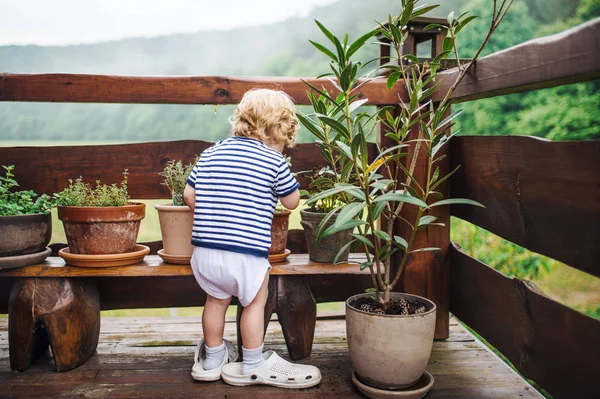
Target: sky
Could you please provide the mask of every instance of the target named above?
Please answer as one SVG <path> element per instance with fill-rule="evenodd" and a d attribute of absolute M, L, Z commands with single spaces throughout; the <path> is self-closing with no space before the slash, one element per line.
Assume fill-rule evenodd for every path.
<path fill-rule="evenodd" d="M 44 45 L 66 45 L 101 42 L 133 37 L 151 37 L 179 33 L 185 33 L 209 30 L 226 30 L 234 28 L 274 23 L 291 17 L 307 15 L 314 6 L 330 4 L 336 0 L 37 0 L 0 0 L 0 45 L 25 45 L 29 44 Z"/>

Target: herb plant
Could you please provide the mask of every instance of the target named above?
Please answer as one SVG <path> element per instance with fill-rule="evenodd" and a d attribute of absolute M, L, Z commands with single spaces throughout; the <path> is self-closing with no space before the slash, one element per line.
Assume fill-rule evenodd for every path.
<path fill-rule="evenodd" d="M 487 36 L 471 62 L 463 64 L 458 54 L 456 35 L 475 17 L 464 14 L 456 18 L 452 12 L 448 17 L 448 26 L 437 24 L 428 25 L 425 29 L 442 29 L 447 31 L 442 52 L 429 62 L 422 62 L 415 55 L 403 54 L 402 50 L 409 33 L 408 23 L 414 18 L 426 13 L 438 6 L 417 5 L 418 0 L 401 0 L 402 9 L 398 17 L 389 16 L 386 23 L 349 44 L 347 34 L 342 41 L 317 21 L 319 27 L 328 41 L 333 44 L 333 50 L 319 43 L 312 42 L 315 47 L 329 58 L 332 72 L 327 77 L 339 92 L 336 96 L 307 82 L 311 90 L 309 97 L 315 113 L 300 116 L 301 123 L 316 137 L 324 159 L 334 172 L 336 180 L 332 187 L 314 195 L 307 201 L 309 205 L 342 194 L 347 201 L 341 207 L 329 213 L 339 213 L 334 223 L 327 228 L 327 216 L 320 225 L 318 239 L 348 229 L 356 229 L 352 236 L 353 240 L 340 250 L 336 259 L 350 246 L 363 245 L 367 259 L 359 268 L 370 270 L 375 297 L 385 310 L 390 305 L 390 293 L 399 281 L 410 254 L 416 252 L 440 250 L 427 247 L 415 248 L 415 238 L 419 230 L 442 225 L 429 211 L 435 207 L 456 204 L 483 205 L 468 199 L 446 199 L 435 189 L 450 177 L 457 169 L 443 176 L 437 163 L 444 157 L 439 151 L 457 132 L 449 134 L 452 122 L 461 112 L 449 113 L 451 95 L 470 68 L 474 65 L 486 42 L 505 16 L 513 0 L 503 1 L 499 6 L 495 0 L 491 25 Z M 361 112 L 356 115 L 352 112 L 369 100 L 358 98 L 358 89 L 368 80 L 372 72 L 363 74 L 364 64 L 352 60 L 352 56 L 375 34 L 384 37 L 390 49 L 392 62 L 383 67 L 389 70 L 387 86 L 390 90 L 396 83 L 405 85 L 408 101 L 399 100 L 398 115 L 394 115 L 388 106 L 374 113 Z M 458 72 L 442 101 L 434 105 L 431 96 L 441 85 L 436 79 L 440 62 L 451 55 L 456 58 Z M 377 148 L 378 156 L 371 161 L 367 149 L 367 141 L 374 130 L 372 121 L 383 123 L 387 137 L 394 143 L 386 148 Z M 426 173 L 424 179 L 418 180 L 415 170 L 419 157 L 426 157 Z M 411 229 L 407 237 L 394 236 L 395 223 L 404 223 Z M 401 215 L 403 206 L 416 207 L 416 217 L 411 221 Z M 394 253 L 401 253 L 399 265 L 393 276 L 391 264 Z M 410 165 L 403 166 L 401 157 L 409 157 Z M 416 147 L 410 155 L 405 150 L 411 144 Z M 408 133 L 417 131 L 417 139 Z"/>
<path fill-rule="evenodd" d="M 55 205 L 55 200 L 51 197 L 45 194 L 38 196 L 35 192 L 30 190 L 16 191 L 10 191 L 19 186 L 14 177 L 16 176 L 12 173 L 15 165 L 3 166 L 5 173 L 4 177 L 0 176 L 0 216 L 11 216 L 33 214 L 48 214 Z"/>
<path fill-rule="evenodd" d="M 196 162 L 190 164 L 184 165 L 181 160 L 177 161 L 172 160 L 168 161 L 164 169 L 160 174 L 164 179 L 162 184 L 167 187 L 171 194 L 173 205 L 178 206 L 185 205 L 183 199 L 183 194 L 187 183 L 186 182 L 187 178 L 191 173 Z"/>
<path fill-rule="evenodd" d="M 118 184 L 113 184 L 107 185 L 102 183 L 98 180 L 94 188 L 88 183 L 84 183 L 81 176 L 74 181 L 69 179 L 69 186 L 56 195 L 59 206 L 97 207 L 122 206 L 127 205 L 129 198 L 127 189 L 128 177 L 127 169 L 123 173 L 123 180 Z"/>

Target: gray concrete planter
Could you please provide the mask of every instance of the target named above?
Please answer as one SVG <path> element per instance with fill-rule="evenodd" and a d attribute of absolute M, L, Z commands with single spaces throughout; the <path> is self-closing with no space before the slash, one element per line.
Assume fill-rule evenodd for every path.
<path fill-rule="evenodd" d="M 346 302 L 346 324 L 348 345 L 355 373 L 361 382 L 371 387 L 386 390 L 397 390 L 415 385 L 420 379 L 424 372 L 431 354 L 434 337 L 435 327 L 436 306 L 432 301 L 419 296 L 401 293 L 391 293 L 392 298 L 402 297 L 407 300 L 415 300 L 431 306 L 430 310 L 422 314 L 406 315 L 382 315 L 359 310 L 350 305 L 359 297 L 370 296 L 374 294 L 360 294 L 350 297 Z"/>
<path fill-rule="evenodd" d="M 39 214 L 31 214 L 33 215 L 0 216 L 0 238 L 0 257 L 17 256 L 38 253 L 44 251 L 50 241 L 52 232 L 52 222 L 51 215 Z"/>
<path fill-rule="evenodd" d="M 352 230 L 345 230 L 324 238 L 318 242 L 315 241 L 319 225 L 321 221 L 327 215 L 324 213 L 312 212 L 305 210 L 301 210 L 300 213 L 302 218 L 301 223 L 304 229 L 307 242 L 309 257 L 311 261 L 327 263 L 332 263 L 340 249 L 350 241 Z M 347 261 L 349 250 L 348 248 L 339 259 L 339 261 Z M 332 225 L 336 219 L 337 214 L 328 221 L 327 226 Z"/>

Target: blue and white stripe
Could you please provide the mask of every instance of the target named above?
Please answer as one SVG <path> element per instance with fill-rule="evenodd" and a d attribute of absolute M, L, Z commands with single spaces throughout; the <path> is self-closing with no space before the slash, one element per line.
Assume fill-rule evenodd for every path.
<path fill-rule="evenodd" d="M 231 137 L 217 143 L 204 151 L 187 180 L 188 184 L 196 189 L 196 199 L 192 243 L 196 246 L 221 249 L 266 257 L 271 244 L 271 224 L 278 198 L 288 196 L 300 186 L 291 173 L 282 154 L 270 148 L 258 140 L 241 137 Z"/>

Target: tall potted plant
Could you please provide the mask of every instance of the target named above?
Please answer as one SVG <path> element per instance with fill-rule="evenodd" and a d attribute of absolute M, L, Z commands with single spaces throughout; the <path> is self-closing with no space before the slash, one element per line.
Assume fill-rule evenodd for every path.
<path fill-rule="evenodd" d="M 394 292 L 410 255 L 417 252 L 438 250 L 438 248 L 416 247 L 415 238 L 419 230 L 441 224 L 429 213 L 433 208 L 455 204 L 483 205 L 467 199 L 446 199 L 435 189 L 457 170 L 442 176 L 437 164 L 441 159 L 440 150 L 455 133 L 448 134 L 452 121 L 461 111 L 448 114 L 451 94 L 477 59 L 485 43 L 504 17 L 512 1 L 504 2 L 498 7 L 495 0 L 492 23 L 488 34 L 471 63 L 463 66 L 457 52 L 456 35 L 475 17 L 464 14 L 456 18 L 452 12 L 448 17 L 448 25 L 432 24 L 425 29 L 447 29 L 447 36 L 444 41 L 444 51 L 429 62 L 420 63 L 416 56 L 401 53 L 408 35 L 408 24 L 414 18 L 424 14 L 438 6 L 417 6 L 418 0 L 402 0 L 402 10 L 397 17 L 389 17 L 387 22 L 348 45 L 347 37 L 342 41 L 317 22 L 324 35 L 334 46 L 334 50 L 315 42 L 315 47 L 331 59 L 331 68 L 336 81 L 331 81 L 340 92 L 336 97 L 311 85 L 311 90 L 331 103 L 336 110 L 336 114 L 326 114 L 318 102 L 312 101 L 316 113 L 302 118 L 302 122 L 313 134 L 322 135 L 322 124 L 328 125 L 336 139 L 329 145 L 336 150 L 355 177 L 347 182 L 341 183 L 310 198 L 308 204 L 343 192 L 350 200 L 341 207 L 333 224 L 320 230 L 318 239 L 354 227 L 349 245 L 363 245 L 367 260 L 359 265 L 370 270 L 373 286 L 370 292 L 353 296 L 346 301 L 346 317 L 348 344 L 354 368 L 353 381 L 367 396 L 389 395 L 389 390 L 407 389 L 424 378 L 431 387 L 434 378 L 424 372 L 431 352 L 434 334 L 436 305 L 429 300 L 418 296 Z M 368 76 L 360 75 L 363 65 L 352 60 L 352 56 L 375 34 L 382 35 L 389 44 L 395 62 L 385 66 L 390 71 L 386 84 L 390 88 L 402 79 L 409 99 L 399 103 L 399 115 L 395 116 L 386 108 L 371 114 L 364 112 L 352 113 L 368 99 L 358 100 L 357 90 Z M 440 84 L 436 79 L 441 60 L 453 54 L 459 66 L 459 73 L 442 101 L 434 107 L 430 97 Z M 367 143 L 374 130 L 371 120 L 382 123 L 394 145 L 379 149 L 375 160 L 368 158 Z M 425 157 L 425 178 L 419 182 L 416 169 L 418 157 Z M 408 236 L 402 237 L 394 234 L 395 223 L 404 223 L 410 227 Z M 404 206 L 415 207 L 415 220 L 406 220 L 401 212 Z M 391 262 L 397 252 L 401 259 L 394 273 Z M 407 168 L 399 160 L 407 155 L 411 161 Z M 411 142 L 416 147 L 411 156 L 405 150 Z M 409 137 L 409 130 L 417 130 L 417 139 Z M 419 395 L 424 395 L 428 388 L 420 389 Z"/>
<path fill-rule="evenodd" d="M 0 238 L 0 269 L 18 267 L 43 261 L 51 252 L 47 246 L 51 238 L 52 228 L 51 209 L 54 205 L 54 200 L 45 194 L 39 196 L 32 190 L 14 191 L 15 187 L 19 186 L 13 173 L 14 165 L 2 166 L 6 174 L 0 178 Z"/>
<path fill-rule="evenodd" d="M 94 259 L 105 259 L 100 255 L 113 255 L 130 253 L 143 256 L 150 249 L 136 244 L 140 223 L 145 215 L 145 204 L 130 202 L 127 187 L 128 175 L 126 169 L 120 184 L 107 185 L 97 181 L 95 187 L 83 182 L 81 176 L 74 181 L 69 178 L 69 185 L 57 195 L 58 215 L 63 224 L 68 243 L 69 251 L 62 251 L 58 253 L 74 265 L 81 260 L 89 259 L 92 263 Z M 137 261 L 138 257 L 126 257 L 132 262 Z M 107 259 L 117 259 L 111 256 Z"/>
<path fill-rule="evenodd" d="M 180 161 L 170 160 L 166 165 L 164 169 L 160 174 L 164 179 L 162 184 L 166 186 L 171 194 L 172 202 L 168 204 L 158 204 L 154 206 L 158 212 L 163 244 L 163 249 L 158 251 L 159 256 L 161 256 L 165 262 L 179 264 L 190 264 L 193 248 L 191 241 L 194 217 L 193 212 L 183 201 L 183 193 L 185 189 L 187 177 L 190 175 L 195 163 L 185 165 Z"/>

